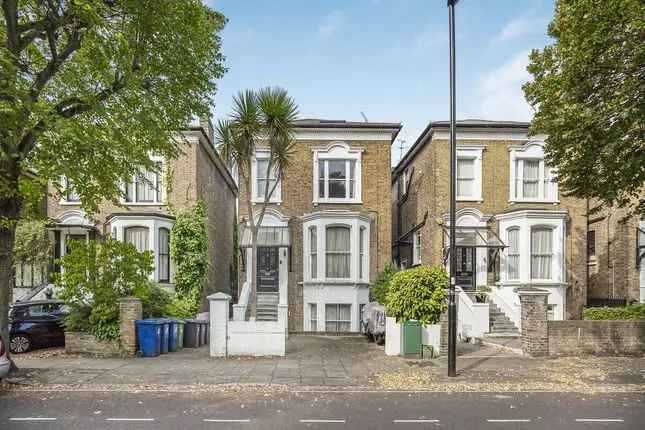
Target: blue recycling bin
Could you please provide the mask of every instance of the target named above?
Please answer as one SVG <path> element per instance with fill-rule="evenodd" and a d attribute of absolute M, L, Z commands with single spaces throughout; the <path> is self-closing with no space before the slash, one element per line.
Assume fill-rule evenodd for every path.
<path fill-rule="evenodd" d="M 170 325 L 170 321 L 166 319 L 162 319 L 158 320 L 161 325 L 162 329 L 161 340 L 161 354 L 165 354 L 169 352 Z"/>
<path fill-rule="evenodd" d="M 169 352 L 176 352 L 179 348 L 179 321 L 171 319 L 169 322 Z"/>
<path fill-rule="evenodd" d="M 161 352 L 161 340 L 163 328 L 158 320 L 150 319 L 145 320 L 136 320 L 135 322 L 139 346 L 139 350 L 143 357 L 157 357 Z"/>

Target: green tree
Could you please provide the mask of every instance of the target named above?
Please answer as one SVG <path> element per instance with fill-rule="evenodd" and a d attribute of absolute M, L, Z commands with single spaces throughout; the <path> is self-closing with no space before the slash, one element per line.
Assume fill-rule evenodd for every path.
<path fill-rule="evenodd" d="M 393 276 L 400 270 L 396 265 L 391 263 L 389 264 L 378 274 L 376 279 L 370 287 L 369 295 L 371 301 L 376 301 L 385 306 L 387 299 L 387 295 L 389 291 Z"/>
<path fill-rule="evenodd" d="M 182 211 L 177 214 L 175 223 L 171 232 L 170 251 L 175 267 L 174 279 L 177 297 L 185 302 L 192 312 L 196 313 L 201 305 L 202 293 L 209 265 L 208 254 L 208 237 L 206 227 L 206 208 L 203 201 L 199 200 L 191 210 Z"/>
<path fill-rule="evenodd" d="M 546 153 L 548 162 L 558 169 L 558 182 L 563 191 L 581 198 L 595 198 L 610 206 L 626 207 L 634 213 L 645 214 L 645 3 L 641 0 L 559 0 L 556 4 L 554 18 L 547 31 L 555 41 L 543 49 L 532 51 L 528 69 L 535 79 L 524 86 L 526 99 L 537 110 L 531 125 L 532 132 L 548 134 Z"/>
<path fill-rule="evenodd" d="M 219 150 L 223 157 L 236 168 L 243 188 L 247 212 L 246 228 L 250 230 L 252 250 L 251 267 L 251 316 L 256 317 L 257 267 L 257 236 L 269 202 L 290 163 L 294 141 L 295 122 L 298 114 L 297 106 L 286 90 L 279 88 L 265 88 L 256 92 L 248 90 L 235 96 L 233 102 L 233 111 L 229 119 L 219 121 L 216 127 L 216 140 L 219 145 Z M 254 205 L 251 193 L 252 170 L 252 162 L 257 149 L 267 149 L 267 172 L 274 172 L 275 181 L 267 180 L 263 187 L 264 196 L 261 202 Z"/>
<path fill-rule="evenodd" d="M 155 1 L 149 0 L 2 0 L 0 23 L 0 177 L 0 332 L 6 341 L 8 305 L 10 301 L 12 280 L 12 253 L 16 224 L 29 194 L 42 189 L 50 181 L 63 193 L 70 187 L 58 181 L 63 174 L 70 180 L 88 212 L 94 211 L 101 200 L 119 197 L 119 180 L 137 173 L 141 167 L 155 169 L 149 157 L 152 152 L 172 159 L 180 153 L 181 145 L 173 132 L 186 126 L 191 117 L 208 114 L 216 87 L 215 80 L 225 72 L 218 34 L 226 19 L 197 0 Z M 24 185 L 29 171 L 37 171 L 37 187 Z"/>

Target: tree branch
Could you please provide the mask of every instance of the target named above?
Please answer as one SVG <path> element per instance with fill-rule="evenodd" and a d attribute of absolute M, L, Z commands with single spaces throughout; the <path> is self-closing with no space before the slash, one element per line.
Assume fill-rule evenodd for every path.
<path fill-rule="evenodd" d="M 7 33 L 7 48 L 15 55 L 19 53 L 20 38 L 18 28 L 17 0 L 2 0 L 2 6 Z"/>

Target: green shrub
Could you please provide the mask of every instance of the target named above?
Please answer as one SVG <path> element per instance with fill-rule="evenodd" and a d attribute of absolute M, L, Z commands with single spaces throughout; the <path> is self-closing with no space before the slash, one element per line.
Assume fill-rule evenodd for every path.
<path fill-rule="evenodd" d="M 153 257 L 150 252 L 139 253 L 134 246 L 108 237 L 105 242 L 92 241 L 88 243 L 70 242 L 70 252 L 58 261 L 63 270 L 55 278 L 59 297 L 69 305 L 70 313 L 65 322 L 68 329 L 84 331 L 91 333 L 101 340 L 117 340 L 119 336 L 119 299 L 125 297 L 137 297 L 145 303 L 150 294 L 151 288 L 149 276 L 153 269 Z"/>
<path fill-rule="evenodd" d="M 583 319 L 588 320 L 645 320 L 645 304 L 636 304 L 623 307 L 612 308 L 604 307 L 598 307 L 586 308 L 583 312 Z"/>
<path fill-rule="evenodd" d="M 142 312 L 143 318 L 154 318 L 167 316 L 171 316 L 166 314 L 166 309 L 173 298 L 174 295 L 159 284 L 152 284 L 146 297 L 142 301 Z"/>
<path fill-rule="evenodd" d="M 387 293 L 388 293 L 393 275 L 399 271 L 398 267 L 394 264 L 388 264 L 377 276 L 375 281 L 370 288 L 370 301 L 376 301 L 384 306 L 386 303 Z"/>
<path fill-rule="evenodd" d="M 418 320 L 424 325 L 437 323 L 445 304 L 446 290 L 449 285 L 447 273 L 443 267 L 435 267 L 421 266 L 399 272 L 393 275 L 386 301 L 387 315 L 393 317 L 399 322 L 410 320 Z"/>
<path fill-rule="evenodd" d="M 190 306 L 192 313 L 197 313 L 201 304 L 201 297 L 209 265 L 208 248 L 208 239 L 206 227 L 206 209 L 203 201 L 199 200 L 192 209 L 176 213 L 176 220 L 171 232 L 170 253 L 175 265 L 175 273 L 174 278 L 177 296 Z"/>

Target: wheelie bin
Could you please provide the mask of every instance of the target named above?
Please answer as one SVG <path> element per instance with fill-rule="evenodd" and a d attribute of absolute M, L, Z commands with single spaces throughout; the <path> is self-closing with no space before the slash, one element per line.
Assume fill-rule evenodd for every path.
<path fill-rule="evenodd" d="M 157 357 L 161 352 L 161 346 L 162 326 L 157 319 L 147 319 L 145 320 L 136 320 L 135 323 L 137 331 L 138 343 L 138 347 L 143 357 Z"/>

